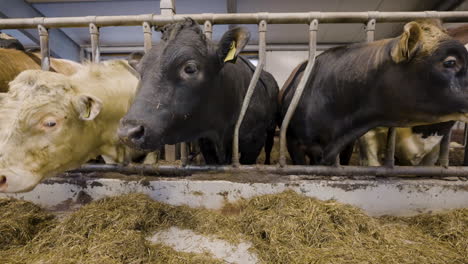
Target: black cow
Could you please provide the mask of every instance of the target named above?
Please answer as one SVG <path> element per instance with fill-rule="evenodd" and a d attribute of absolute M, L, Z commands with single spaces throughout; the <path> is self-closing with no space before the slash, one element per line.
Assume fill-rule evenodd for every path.
<path fill-rule="evenodd" d="M 164 28 L 161 42 L 154 46 L 143 58 L 139 66 L 141 77 L 141 86 L 129 111 L 121 123 L 119 135 L 124 142 L 132 147 L 149 150 L 154 150 L 165 144 L 174 144 L 180 142 L 198 140 L 206 163 L 211 164 L 223 164 L 231 162 L 232 143 L 234 127 L 239 114 L 242 102 L 255 68 L 249 61 L 238 55 L 249 40 L 249 32 L 243 28 L 235 28 L 226 32 L 218 45 L 206 39 L 198 24 L 190 18 L 182 22 L 169 25 Z M 271 74 L 263 71 L 240 129 L 240 163 L 251 164 L 255 162 L 264 145 L 267 156 L 272 148 L 275 126 L 275 116 L 277 112 L 277 102 L 278 86 Z M 270 163 L 268 156 L 266 162 Z"/>
<path fill-rule="evenodd" d="M 468 110 L 468 79 L 466 75 L 468 54 L 464 46 L 459 42 L 448 36 L 441 26 L 440 21 L 427 20 L 407 23 L 403 32 L 399 37 L 368 43 L 363 43 L 334 48 L 326 51 L 316 58 L 316 63 L 288 130 L 287 137 L 288 149 L 295 164 L 306 164 L 306 155 L 312 164 L 332 164 L 339 152 L 348 144 L 362 135 L 370 129 L 379 126 L 409 126 L 456 120 L 466 121 Z M 285 91 L 281 111 L 283 118 L 302 74 L 298 73 Z"/>

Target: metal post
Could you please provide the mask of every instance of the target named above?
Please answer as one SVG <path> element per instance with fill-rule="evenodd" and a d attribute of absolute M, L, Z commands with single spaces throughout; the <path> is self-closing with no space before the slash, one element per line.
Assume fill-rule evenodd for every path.
<path fill-rule="evenodd" d="M 396 138 L 396 128 L 392 127 L 388 129 L 387 138 L 386 152 L 385 163 L 386 166 L 393 167 L 394 165 L 395 142 Z M 376 24 L 376 20 L 374 19 L 370 19 L 367 23 L 365 27 L 366 35 L 366 42 L 370 42 L 374 41 Z"/>
<path fill-rule="evenodd" d="M 468 166 L 468 123 L 465 123 L 464 135 L 464 139 L 463 144 L 464 142 L 464 157 L 463 166 Z"/>
<path fill-rule="evenodd" d="M 440 143 L 439 158 L 439 162 L 440 166 L 447 168 L 449 165 L 449 159 L 450 145 L 452 130 L 451 128 L 450 130 L 447 134 L 443 136 L 442 140 Z"/>
<path fill-rule="evenodd" d="M 144 49 L 145 53 L 149 51 L 152 47 L 152 30 L 151 26 L 149 22 L 143 22 L 143 26 L 144 40 Z"/>
<path fill-rule="evenodd" d="M 42 70 L 47 71 L 49 71 L 50 67 L 50 57 L 49 40 L 48 36 L 49 36 L 47 28 L 41 25 L 38 25 L 38 30 L 40 38 L 41 60 L 41 66 Z"/>
<path fill-rule="evenodd" d="M 99 40 L 99 29 L 94 23 L 90 23 L 89 25 L 89 29 L 91 40 L 92 58 L 92 62 L 97 63 L 99 63 L 100 59 Z"/>
<path fill-rule="evenodd" d="M 257 65 L 254 73 L 250 82 L 248 89 L 244 98 L 241 110 L 237 121 L 235 127 L 233 140 L 232 165 L 236 167 L 240 165 L 239 158 L 239 130 L 250 102 L 252 96 L 258 81 L 261 73 L 265 65 L 266 55 L 266 39 L 267 23 L 264 19 L 258 24 L 259 40 L 259 61 Z"/>
<path fill-rule="evenodd" d="M 395 159 L 394 161 L 395 149 L 396 131 L 395 127 L 390 127 L 389 129 L 388 127 L 387 140 L 386 151 L 385 162 L 385 166 L 392 167 L 394 166 Z"/>
<path fill-rule="evenodd" d="M 208 20 L 204 22 L 204 33 L 206 37 L 206 38 L 211 40 L 212 38 L 212 22 Z"/>
<path fill-rule="evenodd" d="M 160 3 L 160 5 L 161 15 L 166 16 L 170 16 L 175 14 L 175 5 L 174 0 L 161 0 Z"/>
<path fill-rule="evenodd" d="M 188 161 L 188 147 L 186 143 L 184 142 L 183 141 L 180 145 L 181 151 L 180 149 L 181 157 L 181 162 L 182 166 L 186 166 Z"/>
<path fill-rule="evenodd" d="M 286 132 L 290 121 L 296 109 L 306 84 L 312 72 L 315 62 L 315 58 L 317 43 L 316 44 L 317 36 L 318 25 L 318 21 L 319 20 L 315 19 L 311 21 L 309 28 L 309 54 L 308 63 L 304 72 L 303 76 L 300 81 L 297 87 L 293 97 L 283 120 L 282 125 L 280 131 L 280 154 L 279 165 L 282 167 L 286 166 L 286 155 L 285 157 L 286 149 Z"/>
<path fill-rule="evenodd" d="M 368 21 L 365 27 L 366 35 L 366 42 L 370 42 L 374 41 L 376 21 L 375 19 L 372 19 Z"/>

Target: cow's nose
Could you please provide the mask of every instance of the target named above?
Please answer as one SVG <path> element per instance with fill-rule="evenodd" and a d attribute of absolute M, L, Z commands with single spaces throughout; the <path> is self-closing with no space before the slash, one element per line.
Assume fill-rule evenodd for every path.
<path fill-rule="evenodd" d="M 0 175 L 0 190 L 2 190 L 6 188 L 7 184 L 7 177 L 3 175 Z"/>
<path fill-rule="evenodd" d="M 141 139 L 144 135 L 145 130 L 143 126 L 141 125 L 137 125 L 137 126 L 129 128 L 127 131 L 127 136 L 131 139 L 137 140 Z"/>
<path fill-rule="evenodd" d="M 120 127 L 118 130 L 118 136 L 124 141 L 138 141 L 142 139 L 144 137 L 145 133 L 145 128 L 143 125 L 137 124 L 132 124 L 128 122 L 122 122 Z"/>

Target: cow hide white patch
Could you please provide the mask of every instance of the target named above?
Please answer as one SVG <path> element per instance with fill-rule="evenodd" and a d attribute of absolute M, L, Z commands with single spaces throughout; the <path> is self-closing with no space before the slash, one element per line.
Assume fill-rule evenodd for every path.
<path fill-rule="evenodd" d="M 236 245 L 231 244 L 223 240 L 218 239 L 198 234 L 190 230 L 186 230 L 175 227 L 171 227 L 171 228 L 157 232 L 152 236 L 146 239 L 153 243 L 160 243 L 172 247 L 174 250 L 189 253 L 197 253 L 201 254 L 206 253 L 210 253 L 214 258 L 223 259 L 226 263 L 251 264 L 259 263 L 257 256 L 249 251 L 252 245 L 247 242 L 242 242 Z"/>

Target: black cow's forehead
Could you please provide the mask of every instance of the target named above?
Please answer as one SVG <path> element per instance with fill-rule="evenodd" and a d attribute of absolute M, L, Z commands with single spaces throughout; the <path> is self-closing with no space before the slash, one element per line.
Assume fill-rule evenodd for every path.
<path fill-rule="evenodd" d="M 192 28 L 185 28 L 180 30 L 175 37 L 166 41 L 162 41 L 156 45 L 143 57 L 140 72 L 143 74 L 155 70 L 168 68 L 172 65 L 191 59 L 198 60 L 204 59 L 208 56 L 210 47 L 212 46 L 206 39 L 203 34 Z"/>
<path fill-rule="evenodd" d="M 443 59 L 448 56 L 455 56 L 459 59 L 463 60 L 465 64 L 465 66 L 468 62 L 468 52 L 463 44 L 457 40 L 453 39 L 447 39 L 449 40 L 442 41 L 439 45 L 438 47 L 432 55 L 436 59 Z"/>

